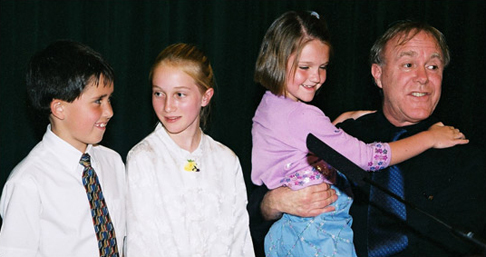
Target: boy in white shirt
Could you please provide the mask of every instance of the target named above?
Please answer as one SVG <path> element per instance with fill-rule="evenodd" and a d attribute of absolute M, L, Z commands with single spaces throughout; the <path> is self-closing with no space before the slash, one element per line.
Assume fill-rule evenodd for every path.
<path fill-rule="evenodd" d="M 112 150 L 97 144 L 101 141 L 109 120 L 113 115 L 110 99 L 114 89 L 114 71 L 100 54 L 85 45 L 71 41 L 57 41 L 33 56 L 28 66 L 26 79 L 28 94 L 34 107 L 48 116 L 50 122 L 41 142 L 34 147 L 26 158 L 15 167 L 5 184 L 0 201 L 0 214 L 3 220 L 0 236 L 0 256 L 121 256 L 125 237 L 125 184 L 124 165 L 119 154 Z"/>

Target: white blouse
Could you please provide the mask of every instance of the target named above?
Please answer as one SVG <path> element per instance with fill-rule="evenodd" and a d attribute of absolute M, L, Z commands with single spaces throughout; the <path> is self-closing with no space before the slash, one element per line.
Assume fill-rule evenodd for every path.
<path fill-rule="evenodd" d="M 198 148 L 192 153 L 180 148 L 170 137 L 162 126 L 158 124 L 156 130 L 131 149 L 127 157 L 128 200 L 127 205 L 127 256 L 212 256 L 254 256 L 249 229 L 249 218 L 246 210 L 247 198 L 243 176 L 238 157 L 227 147 L 214 140 L 210 136 L 203 134 Z"/>

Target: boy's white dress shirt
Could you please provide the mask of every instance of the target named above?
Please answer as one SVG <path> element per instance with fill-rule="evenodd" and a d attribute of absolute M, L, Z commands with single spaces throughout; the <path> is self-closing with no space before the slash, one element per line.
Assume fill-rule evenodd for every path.
<path fill-rule="evenodd" d="M 88 199 L 82 181 L 83 168 L 79 163 L 82 153 L 72 146 L 55 135 L 48 126 L 47 130 L 42 140 L 31 151 L 28 156 L 13 169 L 4 187 L 0 202 L 0 213 L 3 219 L 3 223 L 0 233 L 0 256 L 63 256 L 77 256 L 82 257 L 99 256 L 99 252 Z M 91 163 L 98 176 L 110 215 L 115 228 L 119 253 L 123 251 L 126 221 L 125 208 L 125 176 L 124 165 L 119 154 L 112 150 L 102 146 L 93 146 L 89 145 L 86 151 L 91 155 Z"/>

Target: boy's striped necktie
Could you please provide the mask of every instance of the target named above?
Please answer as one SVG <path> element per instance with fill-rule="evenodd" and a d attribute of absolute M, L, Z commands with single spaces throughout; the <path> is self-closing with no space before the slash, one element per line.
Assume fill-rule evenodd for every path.
<path fill-rule="evenodd" d="M 105 202 L 100 183 L 96 174 L 90 163 L 90 155 L 86 153 L 81 157 L 80 163 L 84 168 L 82 179 L 91 208 L 91 213 L 95 231 L 98 241 L 98 247 L 100 252 L 100 256 L 104 257 L 106 256 L 115 257 L 113 256 L 119 257 L 114 226 L 111 221 L 107 206 Z"/>

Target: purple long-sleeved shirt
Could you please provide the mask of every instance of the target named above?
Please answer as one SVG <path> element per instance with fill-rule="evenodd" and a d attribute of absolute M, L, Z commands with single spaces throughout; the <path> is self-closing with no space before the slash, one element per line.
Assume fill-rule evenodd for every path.
<path fill-rule="evenodd" d="M 388 166 L 391 158 L 391 153 L 389 145 L 385 143 L 366 144 L 351 136 L 334 126 L 329 118 L 317 107 L 301 102 L 296 102 L 283 96 L 279 97 L 268 91 L 264 94 L 253 119 L 252 136 L 253 143 L 252 154 L 252 170 L 251 177 L 254 184 L 259 185 L 265 184 L 270 190 L 283 185 L 281 179 L 292 176 L 297 172 L 308 171 L 312 169 L 312 164 L 317 158 L 307 149 L 306 142 L 307 135 L 311 133 L 360 167 L 366 170 L 378 170 Z M 297 189 L 326 181 L 324 177 L 291 189 Z"/>

